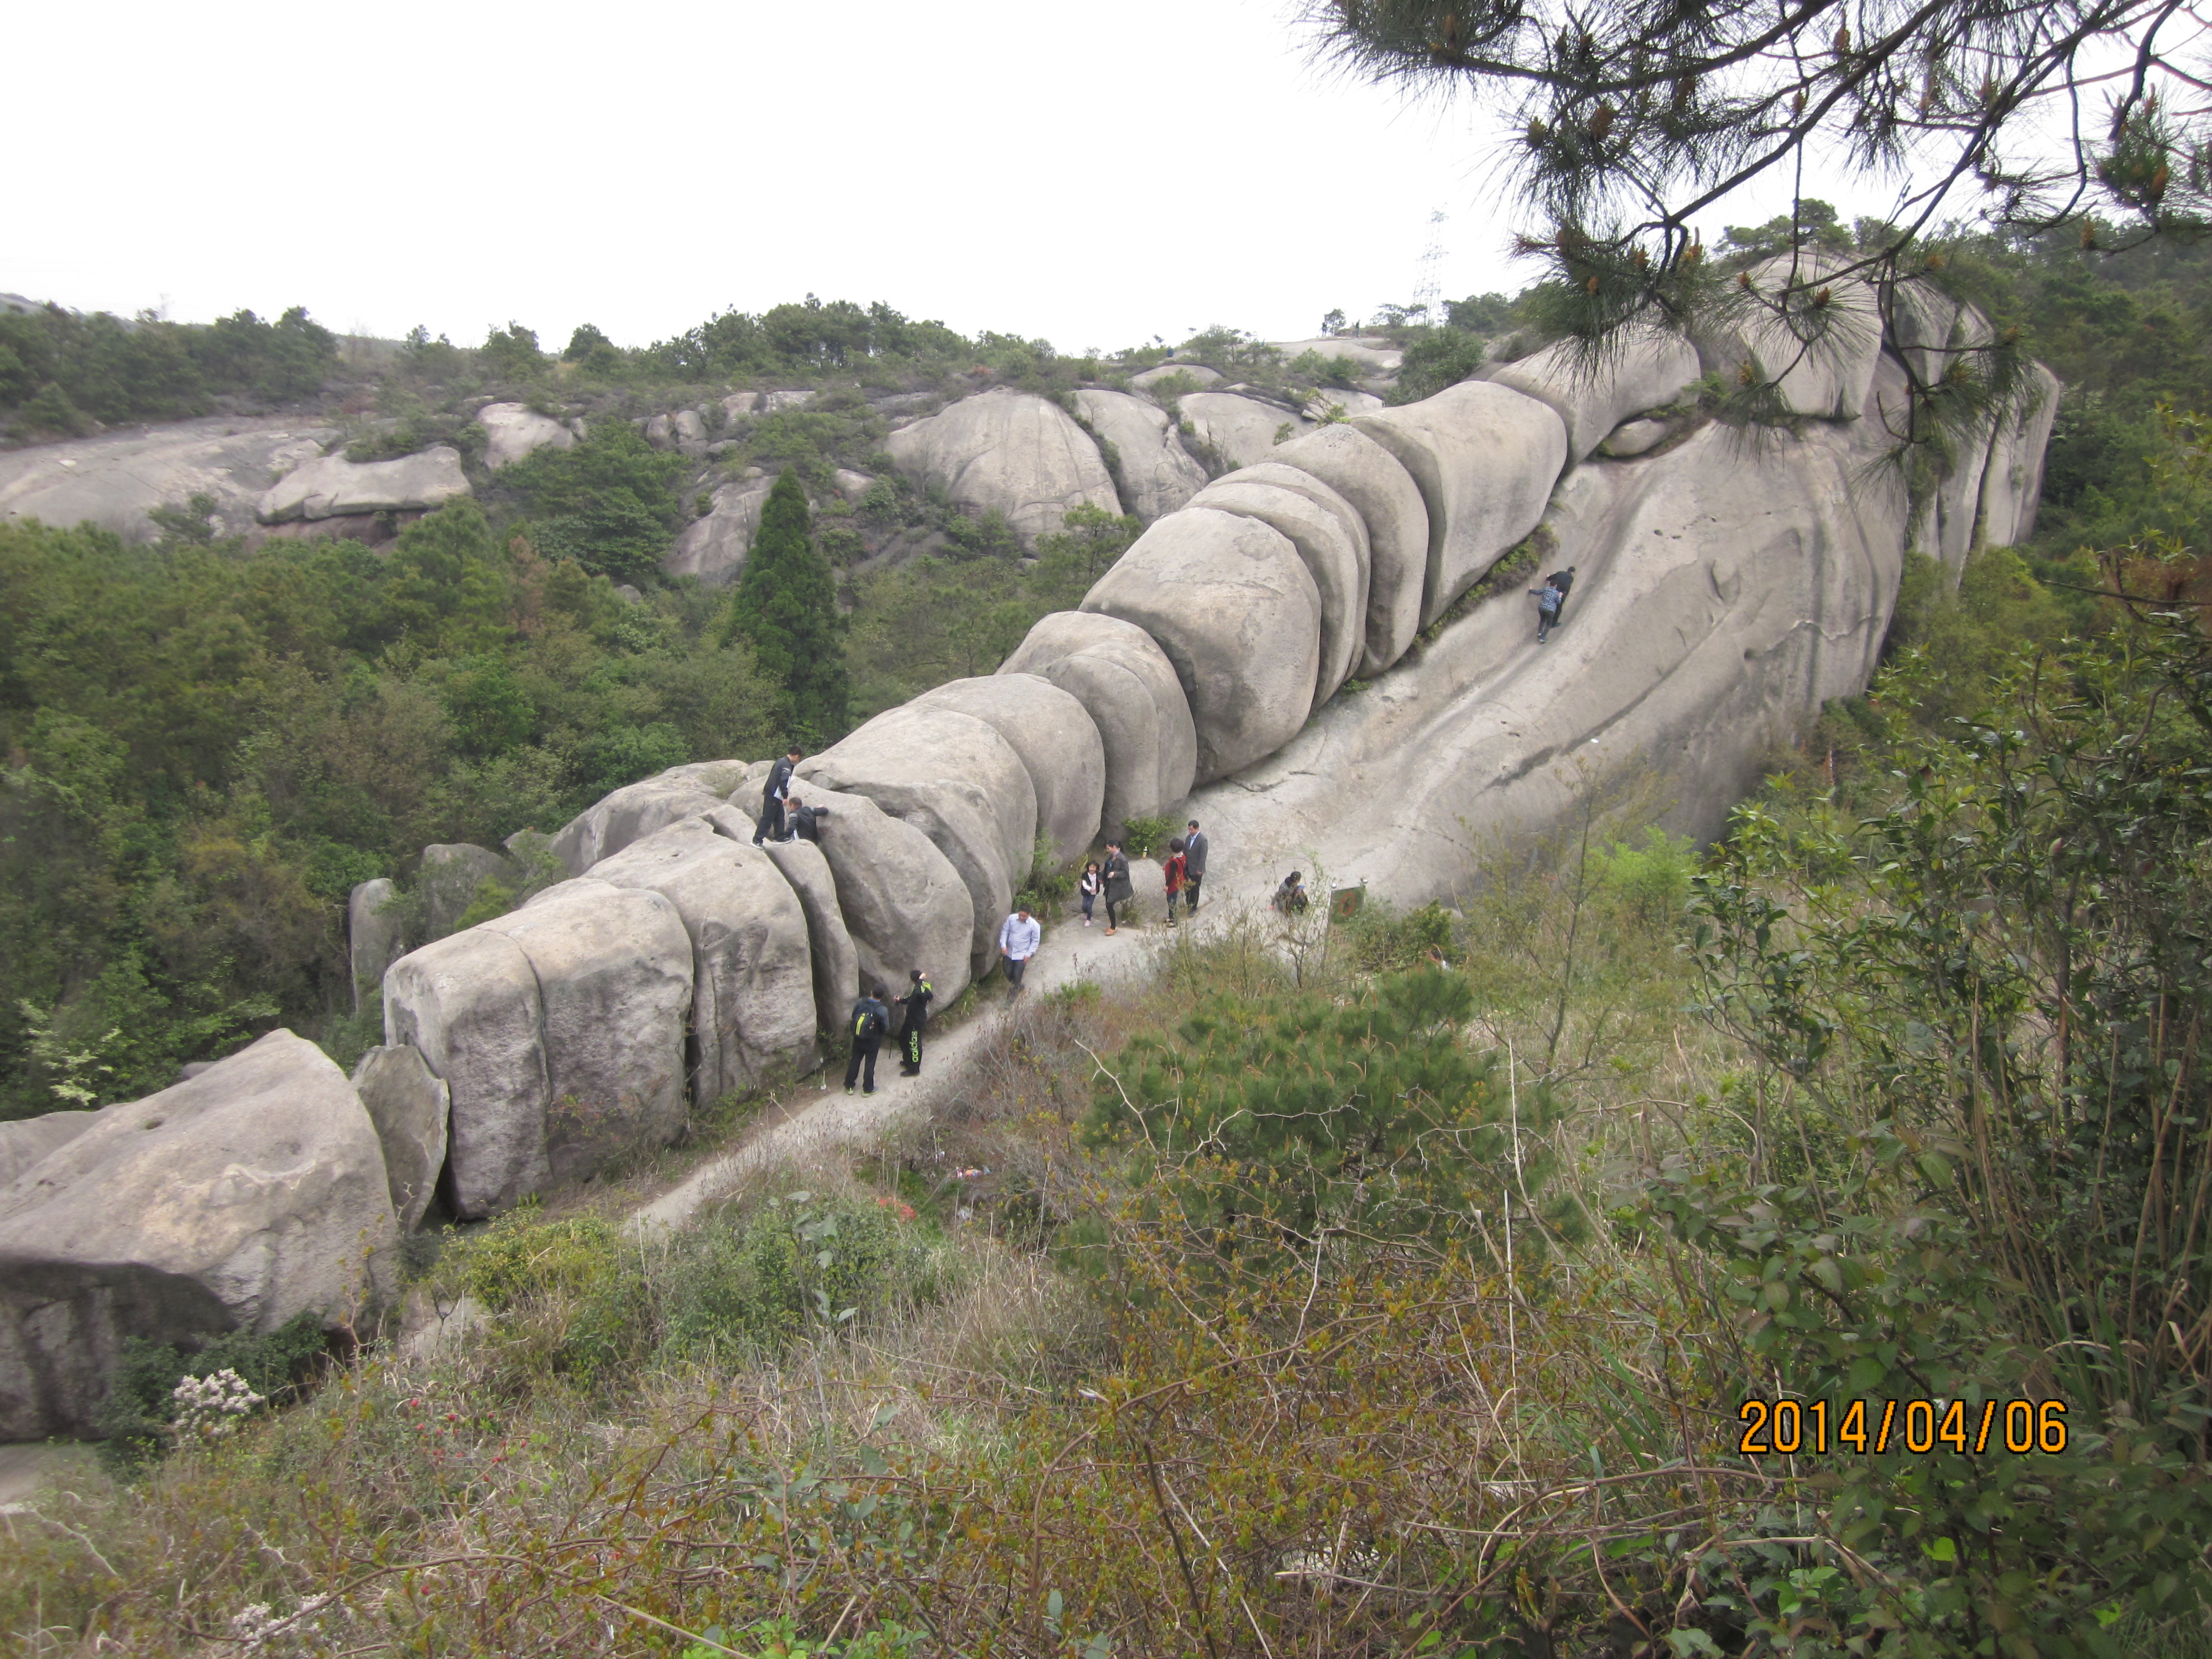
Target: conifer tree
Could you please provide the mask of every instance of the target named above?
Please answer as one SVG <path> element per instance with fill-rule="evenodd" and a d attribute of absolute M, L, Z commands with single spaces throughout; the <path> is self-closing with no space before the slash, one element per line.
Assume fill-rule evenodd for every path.
<path fill-rule="evenodd" d="M 760 670 L 784 690 L 784 716 L 793 735 L 818 746 L 842 736 L 849 724 L 849 680 L 840 643 L 843 626 L 829 567 L 811 539 L 809 507 L 795 471 L 786 470 L 769 492 L 729 614 L 725 641 L 743 638 L 751 645 Z"/>

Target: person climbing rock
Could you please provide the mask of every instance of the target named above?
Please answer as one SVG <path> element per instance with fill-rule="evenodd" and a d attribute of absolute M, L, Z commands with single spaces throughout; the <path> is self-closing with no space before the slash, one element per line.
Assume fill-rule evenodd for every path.
<path fill-rule="evenodd" d="M 1545 588 L 1530 591 L 1539 594 L 1540 619 L 1537 637 L 1539 644 L 1545 643 L 1549 632 L 1559 625 L 1568 595 L 1571 588 L 1577 567 L 1571 565 L 1564 570 L 1553 573 L 1545 579 Z"/>
<path fill-rule="evenodd" d="M 890 1024 L 890 1012 L 884 1001 L 888 989 L 879 982 L 872 987 L 869 994 L 855 1001 L 850 1020 L 852 1043 L 845 1079 L 845 1093 L 854 1095 L 856 1079 L 861 1081 L 860 1093 L 873 1094 L 875 1064 L 881 1040 Z"/>
<path fill-rule="evenodd" d="M 1187 843 L 1181 836 L 1170 840 L 1167 856 L 1162 861 L 1166 902 L 1166 926 L 1171 928 L 1176 925 L 1176 902 L 1187 882 Z"/>
<path fill-rule="evenodd" d="M 1107 909 L 1106 935 L 1111 936 L 1118 931 L 1117 907 L 1130 902 L 1133 897 L 1133 888 L 1127 861 L 1119 841 L 1109 841 L 1106 845 L 1106 859 L 1103 868 L 1103 895 Z"/>
<path fill-rule="evenodd" d="M 920 1075 L 929 1007 L 933 997 L 933 988 L 921 969 L 916 969 L 910 972 L 911 987 L 908 993 L 896 1000 L 904 1012 L 902 1030 L 902 1060 L 900 1074 L 906 1076 Z"/>
<path fill-rule="evenodd" d="M 753 842 L 757 847 L 769 839 L 785 839 L 784 804 L 789 794 L 793 771 L 804 753 L 796 741 L 791 744 L 785 756 L 778 758 L 771 768 L 763 788 L 763 809 Z"/>
<path fill-rule="evenodd" d="M 783 839 L 787 841 L 800 840 L 819 843 L 819 821 L 830 816 L 830 809 L 825 806 L 808 806 L 794 793 L 785 805 Z"/>
<path fill-rule="evenodd" d="M 1293 871 L 1279 884 L 1270 902 L 1273 908 L 1286 915 L 1294 915 L 1305 910 L 1310 902 L 1302 883 L 1302 872 Z"/>
<path fill-rule="evenodd" d="M 1207 842 L 1197 822 L 1192 819 L 1187 823 L 1185 840 L 1186 878 L 1185 883 L 1185 902 L 1188 909 L 1194 916 L 1198 905 L 1206 868 Z"/>
<path fill-rule="evenodd" d="M 1009 998 L 1019 994 L 1027 966 L 1041 944 L 1041 927 L 1025 906 L 1018 906 L 1016 911 L 1004 919 L 999 938 L 999 950 L 1010 987 Z"/>

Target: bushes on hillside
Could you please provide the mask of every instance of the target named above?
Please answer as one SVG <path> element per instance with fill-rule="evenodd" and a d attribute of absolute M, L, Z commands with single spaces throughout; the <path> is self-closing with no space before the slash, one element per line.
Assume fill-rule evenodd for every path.
<path fill-rule="evenodd" d="M 270 404 L 304 397 L 317 392 L 337 363 L 337 337 L 311 320 L 304 308 L 294 307 L 272 323 L 243 310 L 210 325 L 176 325 L 146 316 L 128 322 L 105 313 L 82 315 L 50 306 L 31 313 L 0 313 L 0 412 L 14 410 L 13 426 L 27 433 L 73 435 L 85 416 L 105 422 L 170 419 L 203 412 L 222 394 Z"/>

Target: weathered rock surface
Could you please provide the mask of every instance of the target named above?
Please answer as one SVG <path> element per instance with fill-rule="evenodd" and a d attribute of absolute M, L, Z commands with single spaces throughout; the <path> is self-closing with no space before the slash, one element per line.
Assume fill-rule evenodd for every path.
<path fill-rule="evenodd" d="M 849 503 L 858 503 L 876 482 L 871 475 L 846 468 L 837 468 L 832 473 L 832 483 L 841 498 Z"/>
<path fill-rule="evenodd" d="M 1063 862 L 1088 847 L 1100 828 L 1105 781 L 1105 752 L 1098 729 L 1080 701 L 1039 675 L 1001 673 L 949 682 L 922 694 L 916 704 L 945 707 L 988 723 L 1019 757 L 1034 787 L 1037 802 L 1036 832 L 1049 842 L 1048 858 Z"/>
<path fill-rule="evenodd" d="M 692 943 L 694 1065 L 691 1075 L 692 1100 L 702 1106 L 754 1087 L 772 1074 L 811 1069 L 815 1060 L 816 1011 L 806 912 L 775 860 L 749 841 L 719 834 L 705 817 L 692 817 L 671 824 L 592 866 L 587 878 L 658 892 L 672 903 Z"/>
<path fill-rule="evenodd" d="M 1733 373 L 1747 359 L 1762 378 L 1777 380 L 1781 410 L 1790 415 L 1854 422 L 1863 413 L 1882 349 L 1882 326 L 1873 289 L 1856 277 L 1842 278 L 1827 286 L 1831 299 L 1815 313 L 1808 308 L 1810 296 L 1793 302 L 1793 317 L 1784 318 L 1753 299 L 1778 300 L 1791 272 L 1789 260 L 1778 258 L 1748 272 L 1753 287 L 1725 319 L 1700 332 L 1697 343 L 1708 366 Z M 1800 271 L 1800 279 L 1820 268 L 1817 264 Z"/>
<path fill-rule="evenodd" d="M 1182 416 L 1194 429 L 1196 442 L 1212 451 L 1226 469 L 1248 466 L 1269 459 L 1277 444 L 1311 429 L 1305 418 L 1279 405 L 1227 392 L 1207 392 L 1186 395 L 1178 404 Z"/>
<path fill-rule="evenodd" d="M 2021 397 L 1996 423 L 1981 483 L 1979 543 L 1990 546 L 2013 546 L 2028 538 L 2033 531 L 2048 441 L 2058 406 L 2061 384 L 2049 370 L 2036 363 Z"/>
<path fill-rule="evenodd" d="M 912 702 L 877 715 L 823 753 L 800 762 L 797 775 L 811 789 L 819 787 L 871 799 L 883 810 L 922 830 L 958 871 L 972 900 L 974 969 L 979 976 L 990 960 L 999 925 L 1028 874 L 1037 822 L 1036 795 L 1021 757 L 990 723 L 941 705 Z"/>
<path fill-rule="evenodd" d="M 33 1117 L 0 1122 L 0 1191 L 4 1189 L 27 1169 L 91 1126 L 98 1114 L 89 1110 L 52 1111 Z"/>
<path fill-rule="evenodd" d="M 685 1117 L 684 1031 L 692 1001 L 693 957 L 690 939 L 674 905 L 659 893 L 586 878 L 559 884 L 518 910 L 471 930 L 503 935 L 521 949 L 538 984 L 545 1073 L 544 1146 L 550 1179 L 562 1183 L 586 1179 L 623 1152 L 667 1145 L 681 1131 Z M 456 1090 L 453 1104 L 457 1136 L 465 1105 Z"/>
<path fill-rule="evenodd" d="M 262 522 L 270 524 L 389 511 L 432 508 L 471 493 L 456 449 L 438 444 L 421 453 L 390 460 L 356 464 L 338 454 L 308 461 L 282 478 L 262 496 L 256 511 Z"/>
<path fill-rule="evenodd" d="M 1144 629 L 1114 617 L 1079 611 L 1052 613 L 1035 624 L 1019 647 L 995 671 L 999 676 L 1033 673 L 1069 693 L 1081 703 L 1099 732 L 1106 759 L 1101 820 L 1108 829 L 1117 829 L 1133 817 L 1153 814 L 1189 792 L 1197 762 L 1197 738 L 1186 694 L 1168 657 Z"/>
<path fill-rule="evenodd" d="M 131 428 L 76 441 L 0 452 L 0 520 L 15 522 L 34 518 L 52 526 L 71 526 L 88 521 L 135 544 L 155 541 L 163 533 L 146 515 L 155 508 L 182 509 L 196 493 L 216 500 L 215 526 L 222 535 L 242 534 L 254 528 L 260 498 L 279 478 L 319 456 L 332 428 L 292 420 L 213 417 L 149 428 Z"/>
<path fill-rule="evenodd" d="M 416 879 L 428 931 L 435 938 L 452 933 L 487 883 L 510 885 L 515 876 L 510 862 L 501 854 L 471 843 L 434 844 L 424 848 Z"/>
<path fill-rule="evenodd" d="M 405 951 L 398 887 L 390 878 L 380 878 L 355 885 L 349 895 L 348 908 L 349 963 L 356 1012 L 363 999 L 380 986 L 385 969 Z"/>
<path fill-rule="evenodd" d="M 771 484 L 750 481 L 721 485 L 713 492 L 709 514 L 692 520 L 679 534 L 662 568 L 671 575 L 691 575 L 707 587 L 726 586 L 735 581 L 749 553 Z"/>
<path fill-rule="evenodd" d="M 682 819 L 708 813 L 725 802 L 742 774 L 741 769 L 727 772 L 728 787 L 709 787 L 724 780 L 724 771 L 704 776 L 678 768 L 613 791 L 581 813 L 553 837 L 552 851 L 572 874 L 582 874 L 592 866 L 639 840 Z M 735 763 L 709 763 L 714 768 L 734 768 Z"/>
<path fill-rule="evenodd" d="M 1167 518 L 1146 531 L 1085 596 L 1081 609 L 1117 617 L 1143 629 L 1167 655 L 1187 696 L 1197 737 L 1196 780 L 1202 783 L 1229 775 L 1275 750 L 1299 730 L 1311 708 L 1320 652 L 1320 596 L 1312 577 L 1291 540 L 1255 519 L 1194 507 Z"/>
<path fill-rule="evenodd" d="M 979 516 L 993 509 L 1001 514 L 1024 545 L 1060 527 L 1068 508 L 1085 504 L 1117 514 L 1121 507 L 1102 459 L 1088 434 L 1060 406 L 1030 394 L 997 389 L 957 401 L 942 412 L 889 434 L 885 448 L 903 473 L 926 486 L 942 488 L 963 512 Z"/>
<path fill-rule="evenodd" d="M 1103 443 L 1112 445 L 1118 464 L 1123 507 L 1147 525 L 1183 506 L 1206 482 L 1206 471 L 1182 447 L 1164 411 L 1151 403 L 1127 394 L 1102 390 L 1083 390 L 1075 393 L 1079 413 Z"/>
<path fill-rule="evenodd" d="M 1701 373 L 1697 349 L 1686 339 L 1658 330 L 1619 329 L 1595 357 L 1579 356 L 1571 343 L 1560 342 L 1492 371 L 1488 378 L 1550 405 L 1566 427 L 1570 457 L 1578 461 L 1589 456 L 1628 416 L 1671 404 Z"/>
<path fill-rule="evenodd" d="M 1353 425 L 1333 422 L 1278 448 L 1273 459 L 1297 468 L 1331 488 L 1358 513 L 1365 526 L 1370 543 L 1364 645 L 1354 673 L 1370 678 L 1396 661 L 1418 637 L 1427 568 L 1430 528 L 1427 508 L 1412 474 L 1390 452 Z"/>
<path fill-rule="evenodd" d="M 1162 381 L 1182 376 L 1188 377 L 1202 388 L 1219 384 L 1224 377 L 1213 368 L 1196 362 L 1180 362 L 1170 361 L 1129 377 L 1129 384 L 1149 393 Z"/>
<path fill-rule="evenodd" d="M 770 391 L 764 395 L 761 406 L 763 412 L 775 413 L 802 407 L 814 399 L 817 394 L 815 390 L 800 388 Z"/>
<path fill-rule="evenodd" d="M 1626 459 L 1646 453 L 1667 438 L 1674 428 L 1664 419 L 1648 418 L 1626 421 L 1613 429 L 1599 446 L 1596 453 L 1608 459 Z"/>
<path fill-rule="evenodd" d="M 1565 424 L 1549 406 L 1512 389 L 1490 382 L 1468 380 L 1420 402 L 1360 417 L 1353 423 L 1397 458 L 1414 477 L 1427 510 L 1429 537 L 1420 625 L 1425 627 L 1537 524 L 1566 459 Z"/>
<path fill-rule="evenodd" d="M 1325 362 L 1339 357 L 1348 358 L 1366 376 L 1395 376 L 1401 365 L 1403 353 L 1383 336 L 1338 335 L 1273 343 L 1287 361 L 1294 361 L 1310 350 L 1318 354 Z"/>
<path fill-rule="evenodd" d="M 364 1310 L 388 1286 L 395 1228 L 376 1131 L 344 1075 L 314 1044 L 284 1030 L 272 1032 L 194 1079 L 140 1101 L 115 1105 L 0 1190 L 0 1440 L 92 1432 L 125 1339 L 186 1344 L 231 1329 L 270 1330 L 303 1310 L 336 1320 Z"/>
<path fill-rule="evenodd" d="M 411 951 L 394 963 L 385 978 L 385 1030 L 386 1046 L 412 1045 L 450 1091 L 449 1170 L 452 1201 L 458 1218 L 470 1220 L 497 1213 L 546 1188 L 551 1176 L 546 1139 L 547 1079 L 539 987 L 530 958 L 511 937 L 479 927 Z"/>
<path fill-rule="evenodd" d="M 1312 701 L 1316 708 L 1343 684 L 1364 649 L 1369 545 L 1364 522 L 1344 498 L 1310 474 L 1279 462 L 1266 462 L 1218 479 L 1193 499 L 1192 505 L 1254 518 L 1290 539 L 1315 581 L 1320 605 L 1320 653 Z"/>
<path fill-rule="evenodd" d="M 857 996 L 860 971 L 858 954 L 839 906 L 835 877 L 825 857 L 817 844 L 796 840 L 767 843 L 764 849 L 794 893 L 805 915 L 810 951 L 815 1030 L 836 1034 Z M 752 823 L 732 807 L 721 809 L 731 822 L 722 824 L 723 833 L 749 841 Z M 825 834 L 834 835 L 838 828 L 834 814 Z"/>
<path fill-rule="evenodd" d="M 761 397 L 757 392 L 745 392 L 729 394 L 720 400 L 726 421 L 732 421 L 756 413 Z"/>
<path fill-rule="evenodd" d="M 1387 406 L 1382 398 L 1369 392 L 1335 387 L 1323 387 L 1314 393 L 1301 411 L 1308 420 L 1319 423 L 1347 418 L 1351 416 L 1375 411 Z"/>
<path fill-rule="evenodd" d="M 947 1005 L 969 982 L 975 921 L 969 888 L 952 864 L 922 830 L 883 811 L 872 799 L 811 784 L 805 795 L 811 804 L 830 805 L 832 817 L 819 845 L 835 880 L 838 908 L 854 947 L 861 986 L 879 981 L 896 989 L 917 966 L 929 973 Z M 842 1030 L 848 1006 L 836 1010 L 835 1030 Z"/>
<path fill-rule="evenodd" d="M 447 1154 L 450 1101 L 447 1085 L 433 1074 L 420 1052 L 410 1045 L 369 1048 L 356 1065 L 350 1081 L 375 1130 L 381 1146 L 390 1200 L 398 1227 L 404 1231 L 418 1225 L 434 1199 Z"/>
<path fill-rule="evenodd" d="M 483 462 L 489 470 L 498 471 L 541 448 L 564 450 L 573 447 L 576 438 L 558 419 L 540 413 L 520 403 L 494 403 L 478 410 L 476 418 L 489 435 Z"/>

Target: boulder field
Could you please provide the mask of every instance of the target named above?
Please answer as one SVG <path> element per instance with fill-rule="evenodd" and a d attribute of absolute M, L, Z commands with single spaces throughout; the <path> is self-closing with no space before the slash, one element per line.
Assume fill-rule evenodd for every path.
<path fill-rule="evenodd" d="M 1093 398 L 1075 417 L 994 391 L 903 427 L 899 463 L 988 478 L 993 443 L 1048 453 L 1050 477 L 1018 484 L 1033 535 L 1077 501 L 1118 500 L 1090 433 L 1113 430 L 1121 480 L 1149 479 L 1151 524 L 1075 610 L 1043 617 L 994 675 L 949 684 L 872 719 L 799 768 L 794 791 L 829 811 L 819 844 L 751 845 L 767 762 L 692 763 L 613 792 L 550 837 L 524 831 L 507 849 L 428 848 L 416 894 L 364 883 L 349 907 L 356 976 L 382 983 L 386 1040 L 348 1079 L 312 1046 L 281 1031 L 148 1100 L 0 1127 L 0 1437 L 87 1431 L 121 1340 L 270 1327 L 308 1307 L 337 1322 L 378 1295 L 386 1247 L 437 1195 L 460 1218 L 486 1217 L 680 1133 L 690 1109 L 812 1068 L 860 986 L 927 969 L 947 1003 L 989 964 L 991 934 L 1039 855 L 1062 861 L 1134 816 L 1197 817 L 1211 836 L 1213 904 L 1257 903 L 1290 866 L 1405 904 L 1453 896 L 1474 842 L 1556 824 L 1589 781 L 1620 767 L 1650 773 L 1672 793 L 1671 828 L 1708 836 L 1756 778 L 1769 746 L 1872 672 L 1910 547 L 1957 568 L 1973 547 L 2031 529 L 2056 385 L 2036 377 L 1917 498 L 1881 462 L 1906 396 L 1905 351 L 1941 355 L 1986 325 L 1938 295 L 1911 294 L 1896 308 L 1911 337 L 1868 341 L 1856 295 L 1844 300 L 1834 339 L 1799 359 L 1754 321 L 1693 343 L 1629 333 L 1595 356 L 1547 351 L 1425 399 L 1291 431 L 1241 468 L 1206 483 L 1164 456 L 1170 424 Z M 1790 425 L 1742 431 L 1704 421 L 1683 388 L 1733 353 L 1782 374 Z M 507 914 L 449 932 L 483 886 L 551 858 L 568 877 Z M 1525 587 L 1566 563 L 1578 574 L 1559 631 L 1539 647 Z"/>

